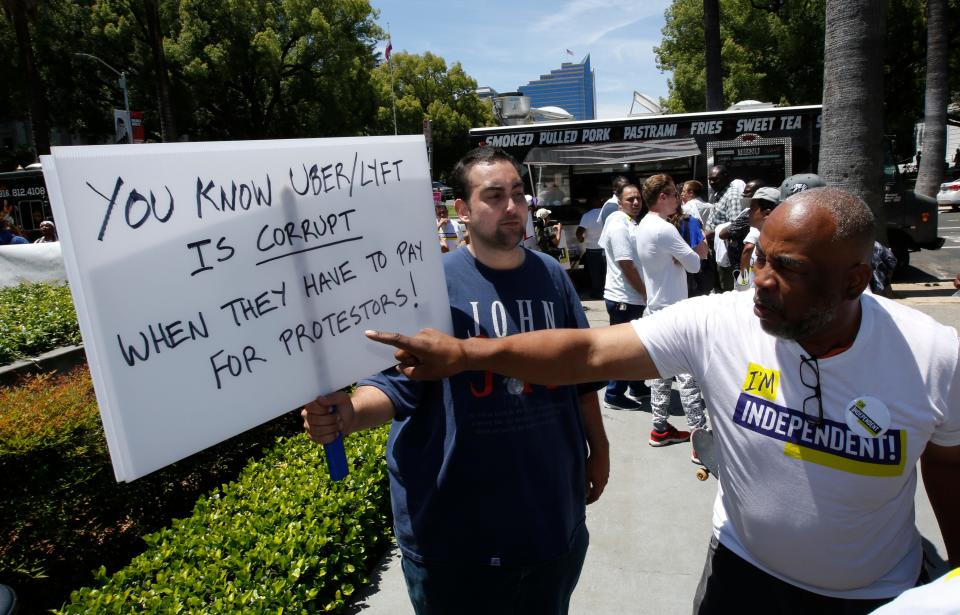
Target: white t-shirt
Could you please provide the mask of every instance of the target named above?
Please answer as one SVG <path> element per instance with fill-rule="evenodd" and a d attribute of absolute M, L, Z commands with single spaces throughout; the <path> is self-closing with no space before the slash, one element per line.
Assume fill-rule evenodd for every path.
<path fill-rule="evenodd" d="M 463 238 L 463 234 L 458 224 L 448 219 L 443 225 L 439 225 L 437 232 L 441 245 L 446 245 L 450 251 L 456 250 Z"/>
<path fill-rule="evenodd" d="M 801 356 L 807 353 L 795 342 L 776 338 L 764 332 L 752 310 L 753 292 L 717 294 L 690 299 L 632 323 L 662 376 L 688 372 L 701 384 L 723 460 L 714 510 L 714 533 L 722 544 L 761 569 L 789 583 L 820 594 L 846 598 L 883 598 L 897 595 L 914 586 L 921 564 L 921 540 L 913 522 L 917 462 L 928 441 L 943 446 L 960 446 L 960 379 L 957 332 L 921 313 L 881 297 L 861 295 L 861 325 L 853 345 L 841 354 L 818 360 L 825 426 L 818 429 L 803 419 L 803 400 L 813 393 L 800 379 Z M 868 432 L 871 423 L 880 431 Z"/>
<path fill-rule="evenodd" d="M 698 204 L 703 202 L 696 199 L 692 199 L 689 201 L 681 204 L 681 209 L 682 213 L 698 220 L 702 224 L 702 220 Z"/>
<path fill-rule="evenodd" d="M 674 226 L 653 213 L 648 213 L 638 224 L 635 234 L 641 274 L 647 293 L 647 312 L 653 312 L 687 298 L 688 294 L 686 271 L 693 273 L 699 272 L 701 264 L 699 256 L 693 251 Z"/>
<path fill-rule="evenodd" d="M 607 218 L 614 212 L 619 211 L 619 201 L 615 194 L 611 198 L 606 201 L 602 207 L 598 215 L 598 220 L 602 227 L 605 223 Z"/>
<path fill-rule="evenodd" d="M 639 272 L 640 266 L 638 258 L 634 234 L 636 229 L 636 224 L 628 215 L 618 210 L 611 214 L 604 225 L 599 241 L 599 246 L 604 250 L 607 266 L 603 299 L 635 305 L 644 305 L 644 298 L 626 279 L 617 261 L 633 261 Z"/>
<path fill-rule="evenodd" d="M 688 213 L 686 208 L 696 209 L 698 214 L 698 218 L 702 223 L 709 218 L 713 210 L 713 204 L 702 200 L 702 199 L 696 197 L 683 204 L 684 208 L 684 213 Z"/>
<path fill-rule="evenodd" d="M 539 247 L 536 236 L 535 229 L 533 222 L 533 217 L 527 212 L 524 238 L 521 243 L 525 248 L 532 250 L 539 251 Z"/>
<path fill-rule="evenodd" d="M 871 615 L 941 615 L 960 612 L 960 568 L 956 568 L 950 572 L 927 584 L 909 590 L 902 594 L 894 601 L 885 605 L 874 611 Z"/>
<path fill-rule="evenodd" d="M 583 245 L 584 249 L 600 249 L 598 241 L 603 228 L 603 224 L 599 219 L 601 208 L 595 208 L 584 213 L 579 222 L 579 227 L 585 228 Z"/>

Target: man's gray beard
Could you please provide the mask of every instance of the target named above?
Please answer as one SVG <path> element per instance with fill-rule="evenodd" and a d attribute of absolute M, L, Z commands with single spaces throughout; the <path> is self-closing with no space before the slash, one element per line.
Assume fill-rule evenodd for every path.
<path fill-rule="evenodd" d="M 771 327 L 764 325 L 761 321 L 761 327 L 769 334 L 782 339 L 797 341 L 805 339 L 834 320 L 840 302 L 836 301 L 812 308 L 803 319 L 797 322 L 789 322 L 783 321 L 779 326 Z"/>

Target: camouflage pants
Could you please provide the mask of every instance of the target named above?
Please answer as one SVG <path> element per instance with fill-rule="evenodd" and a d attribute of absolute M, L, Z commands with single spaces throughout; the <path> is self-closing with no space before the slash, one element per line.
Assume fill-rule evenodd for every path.
<path fill-rule="evenodd" d="M 681 374 L 676 376 L 682 406 L 690 429 L 705 427 L 706 423 L 703 398 L 698 385 L 690 374 Z M 662 432 L 668 425 L 671 390 L 674 378 L 653 380 L 651 386 L 651 400 L 653 420 L 653 430 Z"/>

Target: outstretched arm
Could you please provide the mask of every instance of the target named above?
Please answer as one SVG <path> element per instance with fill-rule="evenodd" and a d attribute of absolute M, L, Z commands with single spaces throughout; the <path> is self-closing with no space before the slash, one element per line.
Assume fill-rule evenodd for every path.
<path fill-rule="evenodd" d="M 576 384 L 610 379 L 619 380 L 655 379 L 660 376 L 651 358 L 630 324 L 587 329 L 549 329 L 492 339 L 482 338 L 457 339 L 433 329 L 425 329 L 413 337 L 388 332 L 366 331 L 368 338 L 397 348 L 398 370 L 416 380 L 435 380 L 468 370 L 490 371 L 536 384 L 547 385 Z"/>

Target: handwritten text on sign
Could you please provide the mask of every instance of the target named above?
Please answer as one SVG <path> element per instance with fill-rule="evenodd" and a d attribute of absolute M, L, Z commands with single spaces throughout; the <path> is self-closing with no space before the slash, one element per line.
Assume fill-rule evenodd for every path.
<path fill-rule="evenodd" d="M 392 364 L 392 352 L 366 341 L 361 332 L 369 327 L 413 332 L 425 326 L 449 327 L 449 310 L 434 230 L 428 176 L 422 136 L 356 139 L 57 148 L 44 165 L 58 223 L 63 230 L 68 270 L 118 478 L 127 481 L 256 425 L 323 393 L 346 385 Z"/>

